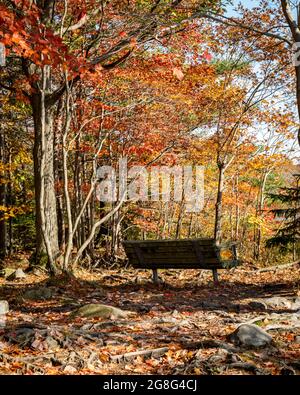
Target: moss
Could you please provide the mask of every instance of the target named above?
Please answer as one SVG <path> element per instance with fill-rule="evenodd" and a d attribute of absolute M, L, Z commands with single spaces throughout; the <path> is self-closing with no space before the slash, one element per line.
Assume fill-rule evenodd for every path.
<path fill-rule="evenodd" d="M 7 267 L 8 268 L 3 268 L 1 271 L 0 276 L 6 278 L 8 277 L 16 271 L 16 269 L 15 268 L 11 268 Z"/>
<path fill-rule="evenodd" d="M 45 269 L 47 266 L 48 262 L 48 258 L 47 254 L 43 252 L 38 254 L 37 255 L 36 250 L 31 256 L 29 259 L 30 266 L 33 267 L 40 267 Z"/>

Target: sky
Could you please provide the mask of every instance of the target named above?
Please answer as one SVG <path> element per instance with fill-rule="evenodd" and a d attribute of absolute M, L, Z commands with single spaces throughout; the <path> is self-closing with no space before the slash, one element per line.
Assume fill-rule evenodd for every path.
<path fill-rule="evenodd" d="M 260 1 L 261 0 L 232 0 L 232 6 L 227 5 L 227 15 L 230 16 L 238 16 L 238 15 L 234 10 L 234 8 L 238 6 L 238 4 L 242 3 L 242 5 L 246 8 L 250 9 L 254 7 L 259 5 Z M 296 143 L 296 139 L 294 140 L 295 139 L 288 141 L 285 148 L 288 149 L 292 149 Z M 257 127 L 255 129 L 256 136 L 259 140 L 261 134 L 256 132 L 261 128 Z M 291 158 L 295 156 L 293 150 L 290 154 Z"/>
<path fill-rule="evenodd" d="M 227 7 L 228 11 L 228 15 L 233 16 L 235 15 L 234 8 L 240 3 L 242 3 L 244 7 L 251 8 L 258 5 L 259 3 L 259 1 L 257 0 L 242 0 L 244 1 L 238 0 L 232 0 L 233 6 L 229 6 Z"/>

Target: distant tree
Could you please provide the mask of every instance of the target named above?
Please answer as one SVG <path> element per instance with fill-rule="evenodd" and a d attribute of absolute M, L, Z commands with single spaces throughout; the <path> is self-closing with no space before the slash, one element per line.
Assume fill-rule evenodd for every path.
<path fill-rule="evenodd" d="M 287 207 L 270 210 L 277 216 L 284 219 L 283 225 L 278 229 L 276 234 L 266 242 L 267 247 L 279 246 L 282 251 L 287 251 L 292 250 L 294 260 L 299 256 L 300 238 L 300 174 L 295 176 L 296 180 L 296 187 L 289 187 L 281 188 L 281 192 L 276 194 L 267 194 L 272 201 L 276 202 L 280 202 Z"/>

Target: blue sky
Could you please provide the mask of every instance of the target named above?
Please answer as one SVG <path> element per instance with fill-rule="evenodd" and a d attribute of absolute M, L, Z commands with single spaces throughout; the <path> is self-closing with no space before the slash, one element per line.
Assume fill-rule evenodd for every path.
<path fill-rule="evenodd" d="M 233 3 L 233 6 L 228 6 L 228 14 L 233 15 L 234 15 L 233 9 L 240 3 L 242 3 L 244 7 L 251 8 L 258 5 L 259 3 L 259 1 L 257 0 L 245 0 L 241 1 L 239 0 L 235 0 L 231 3 Z"/>
<path fill-rule="evenodd" d="M 241 3 L 246 8 L 250 9 L 254 7 L 259 5 L 260 1 L 261 0 L 232 0 L 232 6 L 227 5 L 227 16 L 237 16 L 238 14 L 234 12 L 234 8 L 238 6 Z M 258 125 L 252 130 L 256 132 L 255 133 L 257 138 L 260 139 L 264 136 L 260 132 L 261 127 L 263 130 L 263 125 Z M 288 150 L 292 148 L 296 142 L 296 138 L 286 143 L 285 148 Z M 291 153 L 290 153 L 293 158 L 294 154 L 292 151 Z M 271 3 L 271 2 L 272 1 L 268 2 Z"/>

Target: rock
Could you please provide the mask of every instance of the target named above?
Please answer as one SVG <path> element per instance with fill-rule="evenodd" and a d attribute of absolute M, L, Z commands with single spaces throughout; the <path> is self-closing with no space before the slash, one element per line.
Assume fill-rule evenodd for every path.
<path fill-rule="evenodd" d="M 16 279 L 19 279 L 26 278 L 26 274 L 24 272 L 21 268 L 19 268 L 15 271 L 14 275 Z"/>
<path fill-rule="evenodd" d="M 300 336 L 296 336 L 295 338 L 295 342 L 296 344 L 300 344 Z"/>
<path fill-rule="evenodd" d="M 21 347 L 26 347 L 30 345 L 34 339 L 35 335 L 35 332 L 33 328 L 24 327 L 20 327 L 20 328 L 15 329 L 10 332 L 6 333 L 5 338 L 8 340 L 18 344 Z"/>
<path fill-rule="evenodd" d="M 234 344 L 249 347 L 257 348 L 264 347 L 268 345 L 272 342 L 272 337 L 266 332 L 259 327 L 255 325 L 251 324 L 242 324 L 229 336 L 229 340 L 233 342 Z"/>
<path fill-rule="evenodd" d="M 7 301 L 5 300 L 0 300 L 0 315 L 3 315 L 9 312 L 9 305 Z"/>
<path fill-rule="evenodd" d="M 300 297 L 298 296 L 294 298 L 293 297 L 292 309 L 296 310 L 300 310 Z"/>
<path fill-rule="evenodd" d="M 45 341 L 47 344 L 49 350 L 53 350 L 54 352 L 58 347 L 59 349 L 59 344 L 53 337 L 49 336 L 47 336 L 45 340 Z"/>
<path fill-rule="evenodd" d="M 53 294 L 51 289 L 50 288 L 42 287 L 43 288 L 31 289 L 24 292 L 23 297 L 24 299 L 39 300 L 47 300 L 52 298 Z"/>
<path fill-rule="evenodd" d="M 225 362 L 227 359 L 229 352 L 226 350 L 222 349 L 218 349 L 216 353 L 210 356 L 207 361 L 208 362 L 213 364 Z"/>
<path fill-rule="evenodd" d="M 0 329 L 2 329 L 6 327 L 6 316 L 4 315 L 0 315 Z"/>
<path fill-rule="evenodd" d="M 134 280 L 134 282 L 135 284 L 144 285 L 151 283 L 153 281 L 151 281 L 147 278 L 137 276 Z"/>
<path fill-rule="evenodd" d="M 277 308 L 281 308 L 292 309 L 293 303 L 293 301 L 294 300 L 283 297 L 279 297 L 275 296 L 276 297 L 267 298 L 263 299 L 263 302 L 268 306 L 269 306 Z"/>
<path fill-rule="evenodd" d="M 16 270 L 6 278 L 9 281 L 17 280 L 26 278 L 26 275 L 21 268 L 19 268 Z"/>
<path fill-rule="evenodd" d="M 248 304 L 248 306 L 256 310 L 263 311 L 267 310 L 267 306 L 264 302 L 256 300 L 252 301 L 251 300 Z"/>
<path fill-rule="evenodd" d="M 69 373 L 73 373 L 77 372 L 77 369 L 74 367 L 70 365 L 67 365 L 63 370 L 64 372 Z"/>
<path fill-rule="evenodd" d="M 7 344 L 1 341 L 0 342 L 0 351 L 5 349 L 6 347 L 7 349 Z"/>
<path fill-rule="evenodd" d="M 113 319 L 120 318 L 124 318 L 128 317 L 129 312 L 110 306 L 101 304 L 87 304 L 74 311 L 70 314 L 70 318 L 81 317 L 94 317 L 105 318 L 105 319 L 109 318 Z"/>
<path fill-rule="evenodd" d="M 6 278 L 11 275 L 11 274 L 15 272 L 16 269 L 12 268 L 3 268 L 2 270 L 1 268 L 0 275 L 0 276 Z"/>
<path fill-rule="evenodd" d="M 32 273 L 37 276 L 41 276 L 46 274 L 44 273 L 47 273 L 47 270 L 45 268 L 38 266 L 36 266 L 32 268 Z"/>
<path fill-rule="evenodd" d="M 295 370 L 290 367 L 287 366 L 287 367 L 281 369 L 280 374 L 283 375 L 296 375 Z"/>
<path fill-rule="evenodd" d="M 276 308 L 283 308 L 291 310 L 299 310 L 300 308 L 300 298 L 299 296 L 295 297 L 280 297 L 277 296 L 269 298 L 265 298 L 259 301 L 259 302 L 271 307 Z"/>
<path fill-rule="evenodd" d="M 241 362 L 242 360 L 239 356 L 238 354 L 230 353 L 229 352 L 226 359 L 226 363 L 234 363 Z"/>

